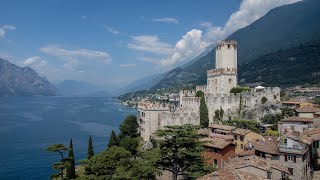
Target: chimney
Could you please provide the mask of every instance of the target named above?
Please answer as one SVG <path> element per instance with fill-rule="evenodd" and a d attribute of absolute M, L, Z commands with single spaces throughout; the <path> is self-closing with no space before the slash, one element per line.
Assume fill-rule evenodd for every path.
<path fill-rule="evenodd" d="M 221 175 L 216 171 L 212 173 L 212 179 L 210 180 L 218 180 L 219 179 L 219 175 Z"/>
<path fill-rule="evenodd" d="M 266 163 L 269 170 L 271 167 L 271 159 L 272 155 L 268 154 L 264 155 L 266 156 Z"/>

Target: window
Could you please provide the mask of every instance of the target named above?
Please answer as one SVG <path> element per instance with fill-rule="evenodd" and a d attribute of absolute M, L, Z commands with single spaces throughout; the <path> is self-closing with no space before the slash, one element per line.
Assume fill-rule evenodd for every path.
<path fill-rule="evenodd" d="M 229 79 L 229 84 L 233 83 L 232 82 L 232 79 L 230 77 Z"/>
<path fill-rule="evenodd" d="M 293 156 L 291 155 L 287 155 L 287 160 L 289 161 L 293 161 Z"/>
<path fill-rule="evenodd" d="M 237 135 L 234 135 L 234 139 L 237 140 Z"/>
<path fill-rule="evenodd" d="M 289 155 L 285 155 L 285 161 L 289 161 L 296 162 L 296 155 L 287 154 Z"/>
<path fill-rule="evenodd" d="M 218 153 L 218 149 L 216 148 L 214 148 L 214 153 Z"/>
<path fill-rule="evenodd" d="M 244 136 L 240 136 L 240 141 L 244 141 Z"/>
<path fill-rule="evenodd" d="M 213 163 L 214 167 L 215 168 L 216 168 L 218 163 L 217 159 L 214 159 Z"/>
<path fill-rule="evenodd" d="M 293 168 L 288 168 L 288 171 L 291 172 L 289 173 L 293 175 Z"/>
<path fill-rule="evenodd" d="M 241 149 L 243 149 L 243 144 L 241 144 Z"/>
<path fill-rule="evenodd" d="M 284 144 L 287 145 L 287 139 L 284 139 Z"/>

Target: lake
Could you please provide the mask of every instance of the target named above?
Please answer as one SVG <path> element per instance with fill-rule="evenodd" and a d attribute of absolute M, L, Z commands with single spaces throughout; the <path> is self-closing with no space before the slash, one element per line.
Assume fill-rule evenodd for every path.
<path fill-rule="evenodd" d="M 112 129 L 119 133 L 119 126 L 127 115 L 135 114 L 136 110 L 121 105 L 111 98 L 89 97 L 11 97 L 7 98 L 0 98 L 0 166 L 0 179 L 48 179 L 52 171 L 51 164 L 55 162 L 59 161 L 59 155 L 55 153 L 45 152 L 46 147 L 52 144 L 59 143 L 69 146 L 70 137 L 73 139 L 74 152 L 76 161 L 86 158 L 88 141 L 90 134 L 93 139 L 94 152 L 97 153 L 102 151 L 106 148 L 109 138 Z"/>

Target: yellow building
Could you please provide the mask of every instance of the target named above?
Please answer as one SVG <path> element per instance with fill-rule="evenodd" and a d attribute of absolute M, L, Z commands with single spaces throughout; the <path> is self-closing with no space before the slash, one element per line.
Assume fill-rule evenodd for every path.
<path fill-rule="evenodd" d="M 250 130 L 238 128 L 234 129 L 232 132 L 233 136 L 234 134 L 234 138 L 233 142 L 234 142 L 236 146 L 235 153 L 243 152 L 246 144 L 250 141 L 252 142 L 256 140 L 257 139 L 262 139 L 263 137 L 263 136 L 257 133 Z"/>

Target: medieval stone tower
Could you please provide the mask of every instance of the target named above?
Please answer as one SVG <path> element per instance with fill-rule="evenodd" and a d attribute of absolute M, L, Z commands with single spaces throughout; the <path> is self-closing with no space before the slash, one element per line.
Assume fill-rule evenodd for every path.
<path fill-rule="evenodd" d="M 216 94 L 220 94 L 222 95 L 229 94 L 231 89 L 232 88 L 237 86 L 237 42 L 233 41 L 222 41 L 217 45 L 216 50 L 216 68 L 211 70 L 207 70 L 207 92 L 215 95 Z"/>

